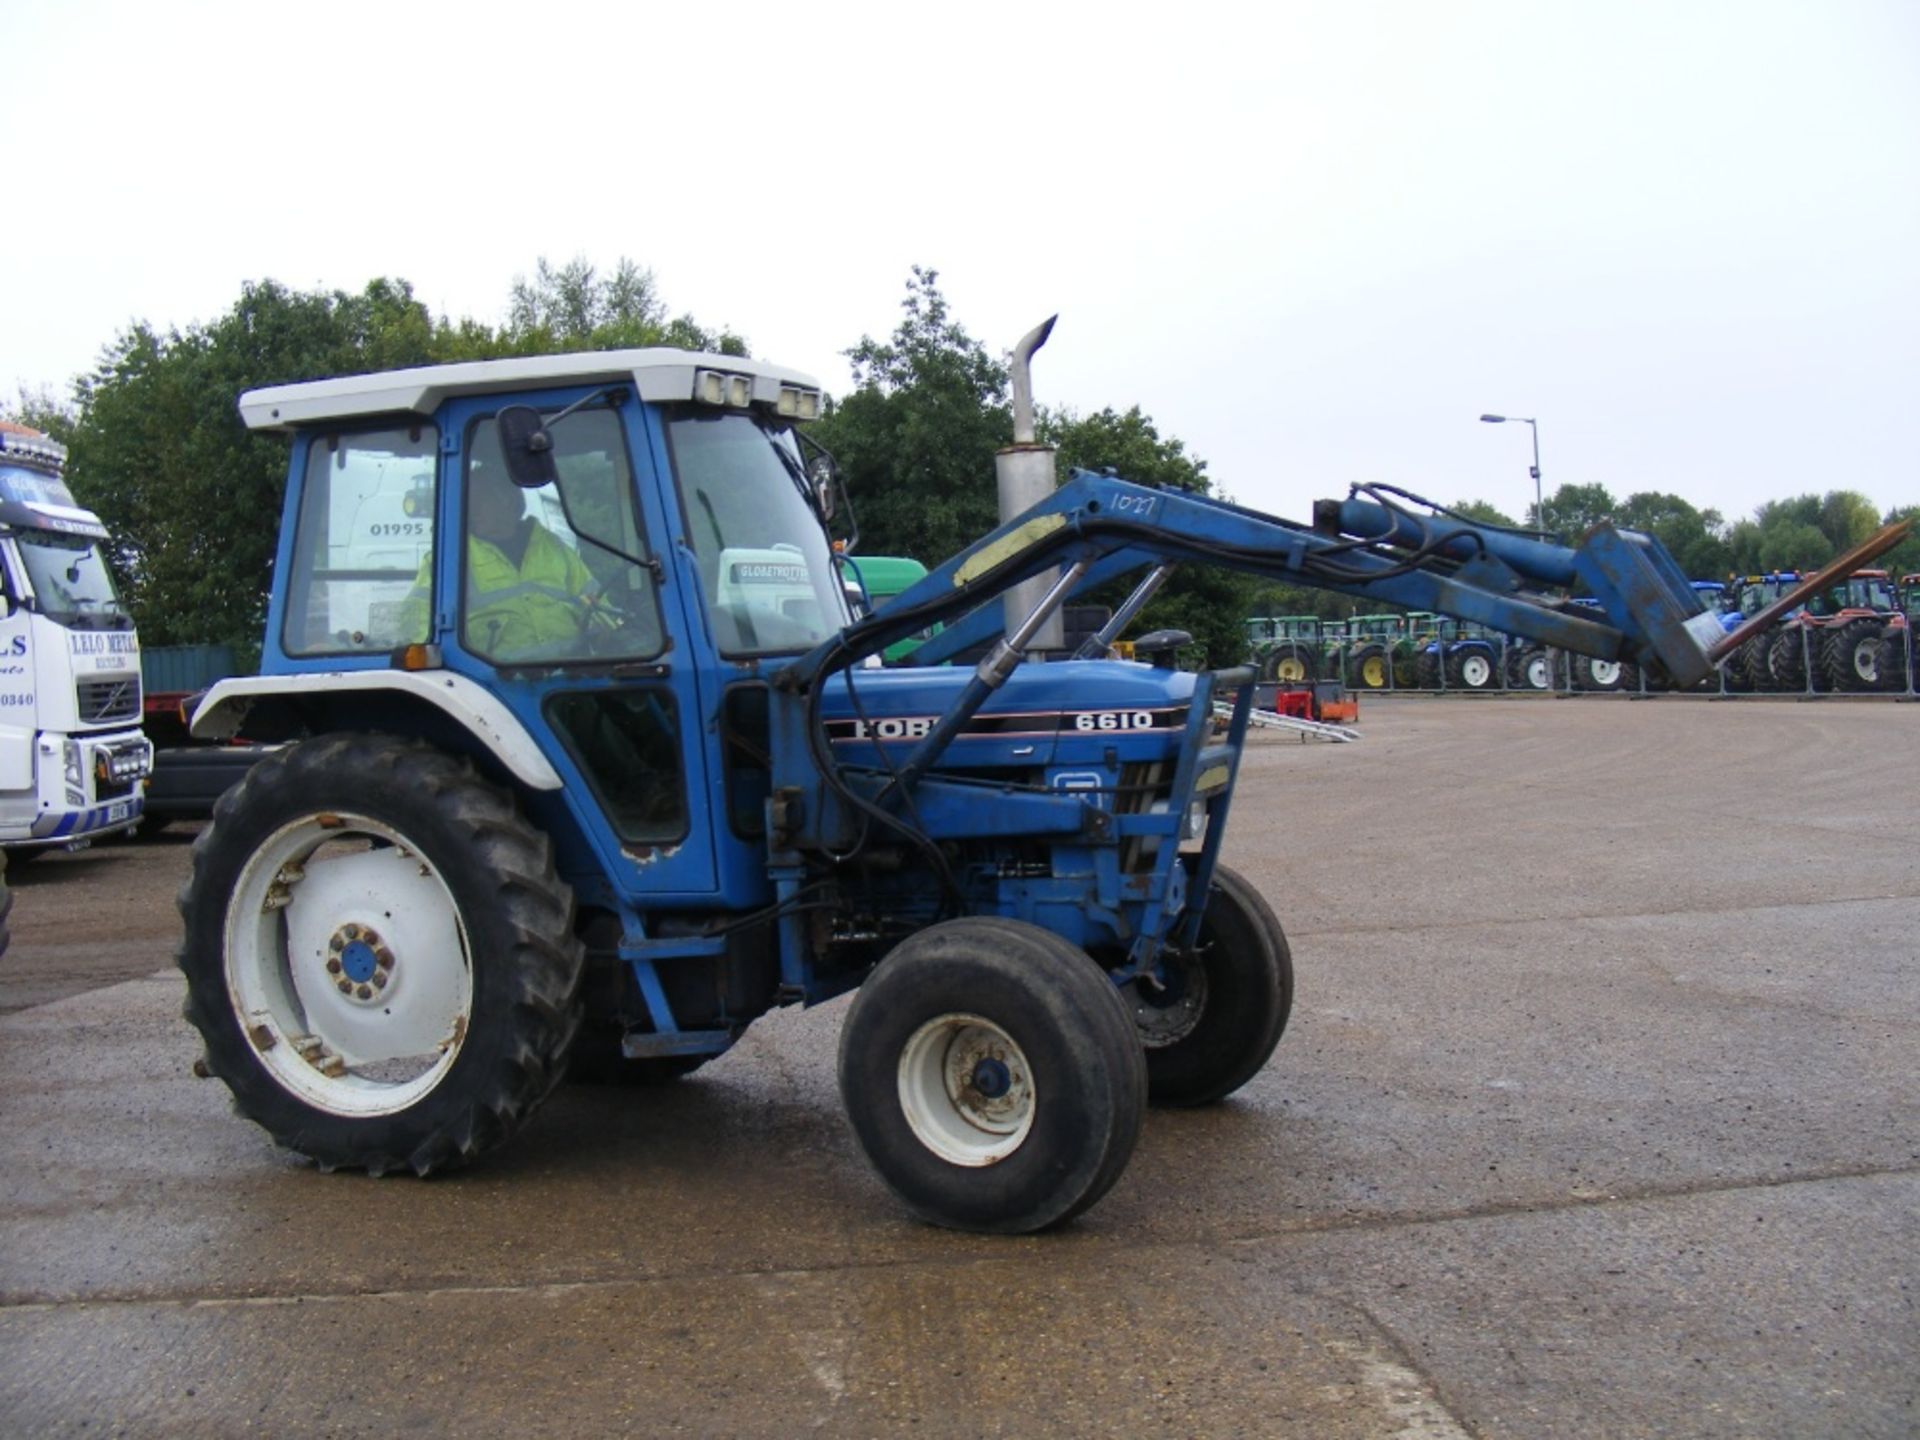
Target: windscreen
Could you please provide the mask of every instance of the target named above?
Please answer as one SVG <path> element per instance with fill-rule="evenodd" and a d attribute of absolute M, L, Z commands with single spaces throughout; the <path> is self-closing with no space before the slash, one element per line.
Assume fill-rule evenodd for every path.
<path fill-rule="evenodd" d="M 789 430 L 765 425 L 745 414 L 685 414 L 669 422 L 669 437 L 677 479 L 700 570 L 703 594 L 719 651 L 727 656 L 806 651 L 845 627 L 852 619 L 821 521 L 807 497 L 800 460 Z"/>
<path fill-rule="evenodd" d="M 121 603 L 99 544 L 89 539 L 46 532 L 25 531 L 15 535 L 19 551 L 39 611 L 65 627 L 87 629 L 131 629 L 133 620 Z"/>

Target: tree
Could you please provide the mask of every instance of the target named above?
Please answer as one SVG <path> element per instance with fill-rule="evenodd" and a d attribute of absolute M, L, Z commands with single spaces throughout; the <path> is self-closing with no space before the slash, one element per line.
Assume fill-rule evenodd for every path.
<path fill-rule="evenodd" d="M 834 453 L 859 519 L 862 551 L 872 554 L 898 554 L 937 564 L 998 524 L 993 455 L 1013 438 L 1005 369 L 950 316 L 934 269 L 914 266 L 908 283 L 901 321 L 887 342 L 864 336 L 847 354 L 853 365 L 854 391 L 832 405 L 812 433 Z"/>
<path fill-rule="evenodd" d="M 1515 521 L 1489 502 L 1477 499 L 1469 501 L 1457 501 L 1449 508 L 1458 515 L 1479 523 L 1510 528 L 1515 526 Z"/>
<path fill-rule="evenodd" d="M 708 330 L 687 314 L 671 318 L 652 271 L 623 256 L 610 274 L 602 274 L 582 256 L 556 268 L 543 257 L 537 261 L 533 281 L 517 276 L 512 286 L 507 324 L 498 337 L 508 355 L 663 346 L 743 356 L 749 353 L 744 340 L 729 329 Z M 484 329 L 468 329 L 457 336 L 462 345 L 488 341 Z"/>
<path fill-rule="evenodd" d="M 1732 568 L 1733 553 L 1719 533 L 1725 525 L 1717 511 L 1700 511 L 1679 496 L 1660 492 L 1637 492 L 1618 507 L 1613 519 L 1620 525 L 1653 535 L 1669 552 L 1680 567 L 1689 577 L 1705 579 L 1723 576 Z"/>
<path fill-rule="evenodd" d="M 1892 508 L 1885 515 L 1883 523 L 1889 525 L 1901 520 L 1912 520 L 1915 526 L 1909 536 L 1877 563 L 1885 566 L 1897 576 L 1920 572 L 1920 504 Z"/>
<path fill-rule="evenodd" d="M 1594 483 L 1583 485 L 1564 484 L 1545 499 L 1546 522 L 1543 526 L 1532 508 L 1528 510 L 1532 527 L 1549 529 L 1576 540 L 1598 522 L 1612 518 L 1617 503 L 1603 484 Z"/>

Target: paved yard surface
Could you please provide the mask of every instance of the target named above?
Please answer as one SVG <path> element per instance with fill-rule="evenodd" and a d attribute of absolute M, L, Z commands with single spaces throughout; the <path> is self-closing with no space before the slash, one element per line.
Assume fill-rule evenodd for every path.
<path fill-rule="evenodd" d="M 472 1173 L 428 1182 L 321 1174 L 274 1150 L 190 1069 L 196 1053 L 170 960 L 187 839 L 49 857 L 20 871 L 12 952 L 0 960 L 0 1432 L 25 1435 L 462 1434 L 1236 1435 L 1325 1437 L 1916 1436 L 1920 1419 L 1920 710 L 1912 705 L 1400 700 L 1367 704 L 1363 744 L 1335 748 L 1261 736 L 1250 753 L 1227 856 L 1264 890 L 1290 929 L 1300 981 L 1293 1024 L 1269 1068 L 1231 1102 L 1201 1113 L 1153 1112 L 1130 1170 L 1101 1205 L 1065 1233 L 1014 1241 L 951 1235 L 910 1222 L 867 1170 L 842 1123 L 832 1064 L 843 1003 L 772 1018 L 696 1079 L 651 1095 L 566 1088 L 508 1150 Z"/>

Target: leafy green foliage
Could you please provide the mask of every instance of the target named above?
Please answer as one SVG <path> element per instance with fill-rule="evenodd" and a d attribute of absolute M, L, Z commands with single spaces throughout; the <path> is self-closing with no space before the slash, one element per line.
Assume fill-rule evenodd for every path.
<path fill-rule="evenodd" d="M 1516 522 L 1491 503 L 1478 499 L 1469 501 L 1457 501 L 1449 508 L 1459 515 L 1480 523 L 1513 528 Z"/>
<path fill-rule="evenodd" d="M 744 340 L 725 327 L 712 331 L 698 324 L 690 315 L 670 316 L 652 271 L 623 256 L 610 274 L 602 274 L 582 256 L 556 268 L 543 257 L 537 263 L 533 280 L 517 276 L 511 292 L 507 325 L 494 340 L 505 348 L 491 352 L 516 355 L 661 346 L 743 356 L 749 353 Z M 464 333 L 486 343 L 485 327 L 476 327 Z M 450 355 L 445 358 L 484 358 Z"/>
<path fill-rule="evenodd" d="M 833 405 L 813 429 L 814 436 L 834 453 L 859 520 L 862 552 L 909 556 L 934 565 L 992 529 L 998 521 L 993 454 L 1013 438 L 1005 369 L 950 316 L 935 271 L 916 266 L 911 273 L 900 323 L 886 342 L 864 336 L 847 354 L 852 363 L 855 389 Z"/>
<path fill-rule="evenodd" d="M 1732 566 L 1732 552 L 1722 534 L 1726 525 L 1717 510 L 1700 511 L 1679 496 L 1660 492 L 1637 492 L 1619 506 L 1613 518 L 1619 525 L 1651 534 L 1668 550 L 1682 570 L 1691 578 L 1714 579 L 1726 575 Z"/>
<path fill-rule="evenodd" d="M 1602 483 L 1583 484 L 1565 484 L 1544 499 L 1545 519 L 1544 525 L 1535 514 L 1533 507 L 1529 507 L 1529 525 L 1557 532 L 1575 542 L 1597 523 L 1612 518 L 1616 507 L 1616 500 Z"/>

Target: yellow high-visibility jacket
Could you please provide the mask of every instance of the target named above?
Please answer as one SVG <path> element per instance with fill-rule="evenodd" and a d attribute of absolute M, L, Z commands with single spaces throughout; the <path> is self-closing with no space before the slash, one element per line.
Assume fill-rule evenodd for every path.
<path fill-rule="evenodd" d="M 518 567 L 498 545 L 476 537 L 468 537 L 467 598 L 463 640 L 470 649 L 494 659 L 511 660 L 535 650 L 578 639 L 581 653 L 586 650 L 583 628 L 596 582 L 580 557 L 542 526 L 534 524 Z M 401 616 L 407 636 L 427 638 L 433 556 L 428 552 Z"/>

